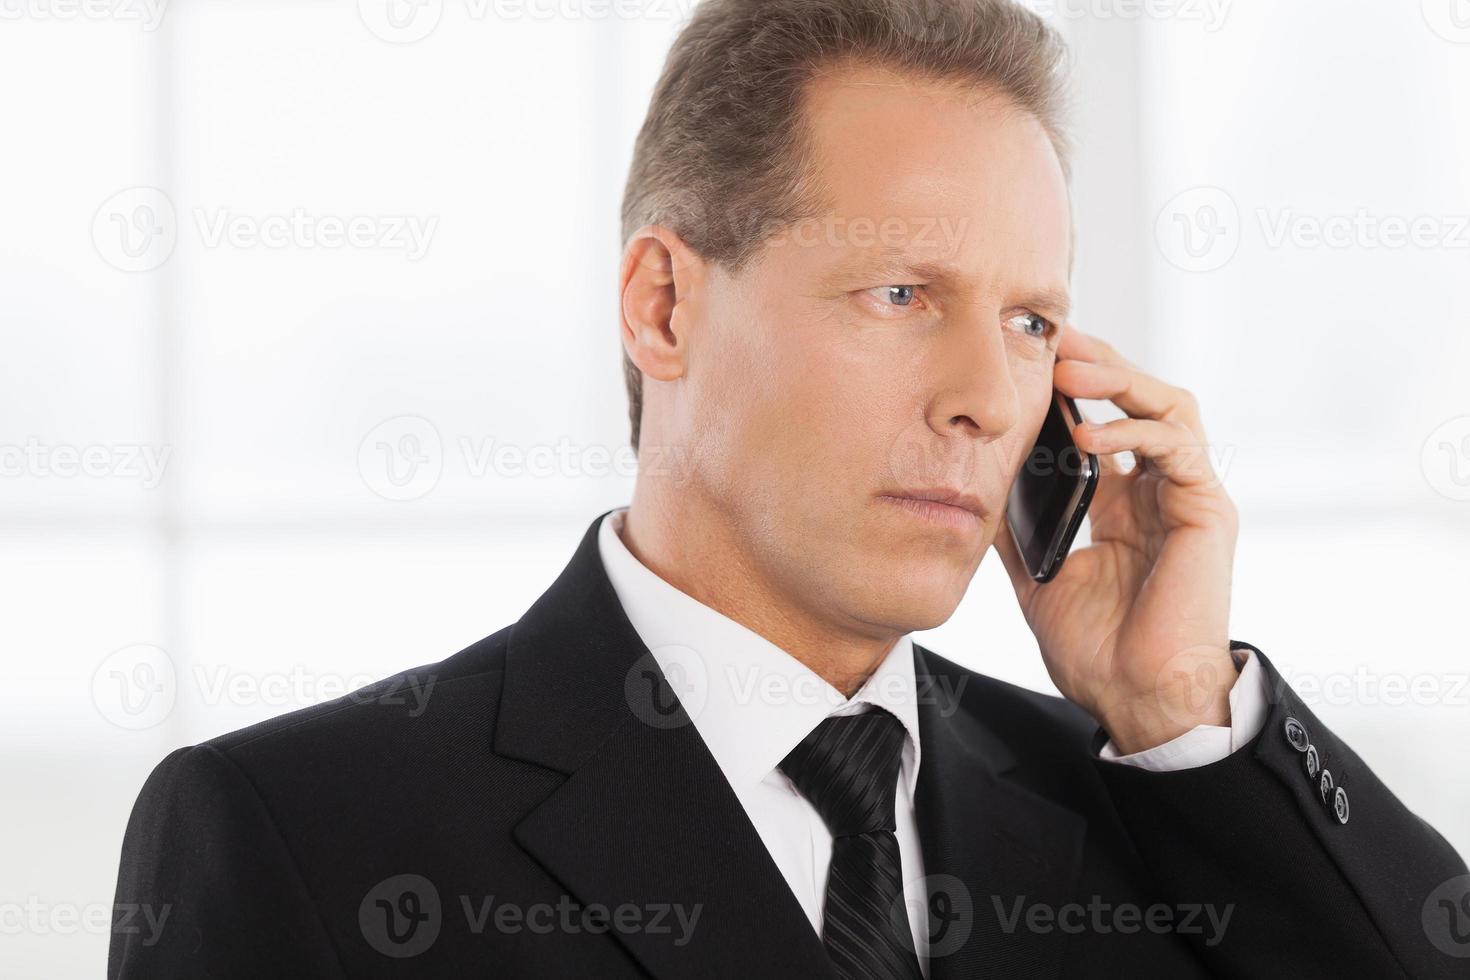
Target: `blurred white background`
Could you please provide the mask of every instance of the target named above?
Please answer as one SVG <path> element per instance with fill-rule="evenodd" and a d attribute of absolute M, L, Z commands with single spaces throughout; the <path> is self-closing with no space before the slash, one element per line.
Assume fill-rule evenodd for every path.
<path fill-rule="evenodd" d="M 628 502 L 633 480 L 616 330 L 617 211 L 633 140 L 667 46 L 691 7 L 685 0 L 0 0 L 0 133 L 5 134 L 0 207 L 0 786 L 0 976 L 91 977 L 102 973 L 122 829 L 142 780 L 165 752 L 443 657 L 515 620 L 551 581 L 598 512 Z M 1077 323 L 1201 398 L 1220 469 L 1242 513 L 1231 635 L 1258 645 L 1404 801 L 1470 854 L 1470 620 L 1470 81 L 1470 1 L 1454 0 L 1034 0 L 1072 41 L 1078 62 Z M 1052 690 L 997 558 L 988 557 L 956 617 L 920 640 L 964 664 L 1038 689 Z"/>

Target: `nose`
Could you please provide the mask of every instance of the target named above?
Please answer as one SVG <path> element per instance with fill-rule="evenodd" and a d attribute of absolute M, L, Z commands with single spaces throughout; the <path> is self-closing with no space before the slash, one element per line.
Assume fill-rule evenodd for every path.
<path fill-rule="evenodd" d="M 933 377 L 938 381 L 928 412 L 930 427 L 945 437 L 966 436 L 984 444 L 1002 437 L 1018 423 L 1021 412 L 1020 397 L 1014 382 L 999 310 L 976 310 L 946 324 L 944 340 L 937 346 Z"/>

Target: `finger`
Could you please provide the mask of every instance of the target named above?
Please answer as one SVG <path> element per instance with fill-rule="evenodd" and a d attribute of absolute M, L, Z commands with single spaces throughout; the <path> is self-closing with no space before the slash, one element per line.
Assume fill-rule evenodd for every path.
<path fill-rule="evenodd" d="M 1190 391 L 1169 384 L 1133 366 L 1090 362 L 1078 360 L 1066 360 L 1057 362 L 1054 371 L 1054 383 L 1059 390 L 1076 398 L 1110 400 L 1131 417 L 1138 418 L 1179 421 L 1186 425 L 1203 441 L 1204 436 L 1197 400 Z"/>
<path fill-rule="evenodd" d="M 1121 453 L 1095 455 L 1098 462 L 1099 471 L 1101 476 L 1119 476 L 1126 475 L 1132 471 L 1132 465 L 1136 465 L 1136 462 L 1128 467 L 1124 467 L 1124 458 Z"/>
<path fill-rule="evenodd" d="M 1201 487 L 1218 485 L 1219 481 L 1210 459 L 1209 446 L 1184 424 L 1173 421 L 1126 418 L 1094 426 L 1079 426 L 1073 433 L 1080 449 L 1101 456 L 1126 451 L 1133 452 L 1139 464 L 1181 486 Z"/>
<path fill-rule="evenodd" d="M 1131 472 L 1131 467 L 1125 467 L 1121 458 L 1117 455 L 1102 455 L 1097 457 L 1099 470 L 1102 476 L 1116 475 L 1121 476 L 1126 475 Z M 1078 441 L 1078 432 L 1082 425 L 1088 424 L 1079 406 L 1077 414 L 1082 423 L 1072 428 L 1072 437 L 1075 445 Z"/>
<path fill-rule="evenodd" d="M 1107 364 L 1131 365 L 1132 362 L 1123 357 L 1110 344 L 1069 324 L 1064 330 L 1058 343 L 1057 354 L 1058 359 L 1072 359 Z"/>

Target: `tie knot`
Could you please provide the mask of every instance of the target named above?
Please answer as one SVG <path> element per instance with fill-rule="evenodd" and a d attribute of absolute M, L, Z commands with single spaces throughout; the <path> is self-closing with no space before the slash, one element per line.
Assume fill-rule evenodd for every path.
<path fill-rule="evenodd" d="M 893 714 L 883 710 L 869 710 L 858 714 L 827 717 L 780 763 L 780 767 L 819 814 L 835 838 L 895 828 L 894 806 L 905 733 L 903 725 Z"/>

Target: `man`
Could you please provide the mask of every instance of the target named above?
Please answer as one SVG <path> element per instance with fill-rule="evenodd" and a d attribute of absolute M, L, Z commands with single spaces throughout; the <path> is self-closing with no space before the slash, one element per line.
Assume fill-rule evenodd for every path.
<path fill-rule="evenodd" d="M 1195 400 L 1067 323 L 1071 233 L 1065 141 L 1058 120 L 1060 44 L 1037 17 L 999 0 L 706 0 L 674 46 L 638 142 L 624 206 L 621 325 L 640 473 L 631 505 L 595 519 L 562 574 L 520 620 L 455 655 L 338 700 L 172 753 L 146 783 L 127 831 L 117 901 L 170 909 L 158 942 L 116 932 L 110 976 L 747 977 L 1363 976 L 1448 977 L 1464 967 L 1433 931 L 1453 925 L 1464 862 L 1296 698 L 1261 651 L 1227 636 L 1236 511 L 1208 466 Z M 1030 580 L 1002 523 L 1007 492 L 1038 432 L 1053 390 L 1113 402 L 1129 417 L 1074 435 L 1108 463 L 1091 512 L 1092 538 L 1046 586 Z M 993 543 L 1063 699 L 1034 694 L 962 669 L 908 637 L 948 619 Z M 1124 450 L 1141 463 L 1126 473 L 1113 460 Z M 1449 885 L 1443 919 L 1429 897 Z"/>

